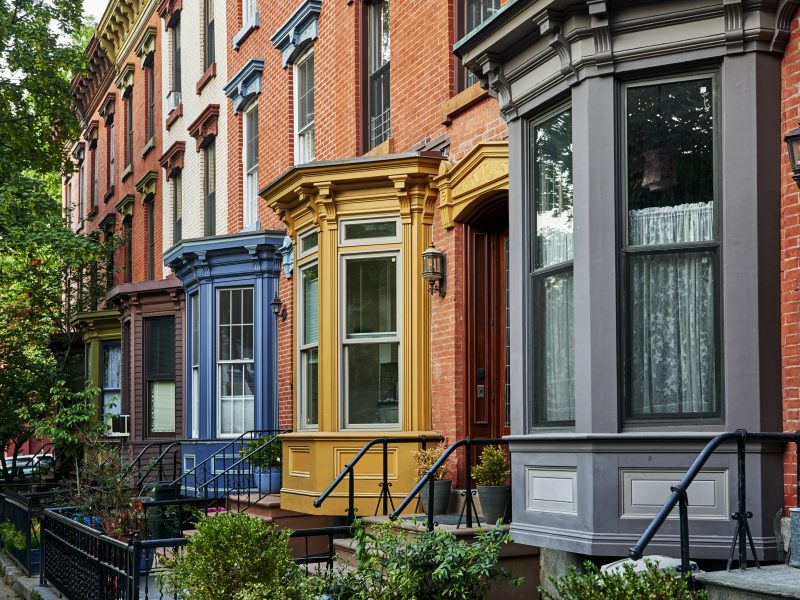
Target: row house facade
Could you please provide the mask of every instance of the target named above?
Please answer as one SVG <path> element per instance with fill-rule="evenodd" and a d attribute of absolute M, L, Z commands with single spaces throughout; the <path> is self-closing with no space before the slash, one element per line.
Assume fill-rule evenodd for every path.
<path fill-rule="evenodd" d="M 162 141 L 161 54 L 163 39 L 154 2 L 111 3 L 105 12 L 86 51 L 89 71 L 72 82 L 75 104 L 84 132 L 73 153 L 76 163 L 73 175 L 64 181 L 64 204 L 74 230 L 96 238 L 108 248 L 102 268 L 93 268 L 76 283 L 79 298 L 72 320 L 84 343 L 86 379 L 102 390 L 99 411 L 110 421 L 109 435 L 131 441 L 135 451 L 150 443 L 177 438 L 183 426 L 182 374 L 183 294 L 179 282 L 163 267 L 161 182 L 159 160 Z"/>

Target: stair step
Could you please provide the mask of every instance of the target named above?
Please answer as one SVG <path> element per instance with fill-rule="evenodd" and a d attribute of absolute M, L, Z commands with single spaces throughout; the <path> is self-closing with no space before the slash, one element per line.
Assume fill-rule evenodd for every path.
<path fill-rule="evenodd" d="M 800 599 L 800 570 L 784 565 L 773 565 L 759 568 L 750 568 L 743 570 L 722 571 L 699 573 L 696 577 L 697 581 L 702 582 L 708 594 L 708 600 L 760 600 L 783 599 Z"/>

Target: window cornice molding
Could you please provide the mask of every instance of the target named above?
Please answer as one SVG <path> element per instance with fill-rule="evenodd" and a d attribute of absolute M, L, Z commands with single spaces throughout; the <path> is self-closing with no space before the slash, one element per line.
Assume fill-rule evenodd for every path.
<path fill-rule="evenodd" d="M 99 110 L 99 114 L 105 121 L 107 125 L 111 119 L 112 119 L 115 113 L 116 99 L 116 94 L 113 92 L 109 92 L 106 96 Z"/>
<path fill-rule="evenodd" d="M 195 139 L 197 152 L 206 147 L 218 134 L 218 120 L 220 112 L 220 104 L 211 104 L 206 107 L 188 128 L 189 135 Z"/>
<path fill-rule="evenodd" d="M 135 202 L 135 198 L 134 194 L 127 194 L 119 200 L 115 206 L 115 210 L 123 216 L 123 219 L 126 218 L 132 217 Z"/>
<path fill-rule="evenodd" d="M 135 69 L 133 63 L 127 63 L 120 71 L 115 83 L 116 87 L 124 94 L 127 94 L 133 85 L 134 75 L 134 71 Z"/>
<path fill-rule="evenodd" d="M 305 0 L 292 15 L 273 35 L 271 39 L 272 45 L 282 53 L 282 66 L 285 68 L 292 64 L 318 36 L 318 20 L 322 5 L 322 0 Z"/>
<path fill-rule="evenodd" d="M 233 101 L 233 109 L 235 114 L 243 110 L 251 100 L 261 93 L 262 87 L 262 75 L 264 67 L 264 59 L 252 59 L 237 73 L 223 89 L 225 95 Z"/>
<path fill-rule="evenodd" d="M 88 125 L 85 131 L 83 136 L 85 140 L 89 143 L 92 148 L 96 147 L 97 143 L 99 126 L 99 120 L 92 120 Z"/>
<path fill-rule="evenodd" d="M 152 200 L 155 195 L 158 176 L 158 172 L 155 170 L 148 171 L 136 182 L 135 187 L 136 191 L 142 195 L 142 203 Z"/>
<path fill-rule="evenodd" d="M 165 21 L 165 28 L 174 27 L 176 18 L 177 18 L 182 10 L 182 0 L 162 0 L 156 8 L 157 15 Z"/>
<path fill-rule="evenodd" d="M 159 159 L 159 164 L 165 171 L 167 180 L 171 179 L 174 175 L 184 167 L 185 141 L 176 141 L 171 145 L 169 149 L 165 151 Z"/>
<path fill-rule="evenodd" d="M 148 27 L 144 33 L 140 41 L 135 50 L 135 53 L 139 58 L 141 62 L 141 67 L 144 68 L 149 65 L 146 64 L 154 54 L 157 36 L 156 27 Z"/>

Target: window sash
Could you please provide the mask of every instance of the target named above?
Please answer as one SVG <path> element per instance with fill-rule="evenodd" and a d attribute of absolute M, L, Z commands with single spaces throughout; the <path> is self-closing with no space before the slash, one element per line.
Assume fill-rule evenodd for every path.
<path fill-rule="evenodd" d="M 224 436 L 240 434 L 254 427 L 255 411 L 255 369 L 254 322 L 255 318 L 254 291 L 252 287 L 217 289 L 217 369 L 217 409 L 219 434 Z M 223 353 L 223 327 L 242 327 L 242 341 L 248 328 L 251 332 L 251 356 L 245 357 L 244 346 L 238 358 L 233 358 L 232 344 L 233 336 L 229 337 L 228 343 L 229 349 L 227 353 Z M 237 292 L 241 293 L 238 318 L 236 318 L 236 307 L 233 301 Z M 247 376 L 249 372 L 252 379 L 249 384 L 249 393 L 247 393 Z M 225 393 L 226 380 L 230 383 L 230 393 Z M 228 308 L 228 315 L 223 314 L 225 306 Z M 240 393 L 235 393 L 239 385 Z M 239 372 L 242 378 L 237 380 Z"/>
<path fill-rule="evenodd" d="M 126 146 L 125 151 L 126 167 L 132 164 L 133 154 L 133 117 L 132 92 L 125 98 L 126 124 Z"/>
<path fill-rule="evenodd" d="M 147 111 L 146 120 L 148 140 L 154 137 L 155 125 L 155 84 L 154 69 L 152 65 L 146 68 L 147 84 Z"/>
<path fill-rule="evenodd" d="M 214 5 L 213 0 L 205 0 L 204 5 L 205 34 L 204 45 L 204 70 L 208 70 L 215 61 L 214 16 Z"/>
<path fill-rule="evenodd" d="M 154 279 L 155 261 L 155 209 L 154 200 L 152 200 L 146 204 L 147 220 L 147 278 L 151 280 Z"/>
<path fill-rule="evenodd" d="M 182 174 L 179 170 L 172 178 L 173 198 L 173 243 L 176 244 L 182 239 L 182 202 L 183 198 L 182 185 Z"/>
<path fill-rule="evenodd" d="M 181 92 L 181 35 L 180 20 L 172 27 L 172 72 L 171 91 L 176 92 Z"/>
<path fill-rule="evenodd" d="M 258 105 L 256 104 L 244 113 L 245 138 L 244 151 L 244 161 L 245 170 L 243 218 L 245 228 L 254 225 L 257 219 L 258 187 Z"/>
<path fill-rule="evenodd" d="M 116 179 L 115 166 L 115 145 L 114 122 L 112 119 L 108 125 L 108 137 L 107 162 L 108 160 L 107 169 L 107 188 L 110 190 L 113 186 Z"/>
<path fill-rule="evenodd" d="M 93 209 L 97 203 L 99 174 L 98 169 L 98 159 L 97 144 L 95 141 L 95 145 L 91 148 L 91 178 L 92 182 L 90 196 L 90 209 Z"/>
<path fill-rule="evenodd" d="M 216 181 L 216 163 L 215 142 L 213 139 L 210 144 L 204 149 L 204 172 L 205 208 L 204 215 L 205 219 L 204 228 L 204 235 L 209 236 L 216 234 L 216 203 L 215 199 Z"/>

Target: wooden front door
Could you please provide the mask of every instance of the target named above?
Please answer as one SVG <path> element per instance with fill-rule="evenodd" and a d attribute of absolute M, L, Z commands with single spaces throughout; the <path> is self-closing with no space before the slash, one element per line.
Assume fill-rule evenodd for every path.
<path fill-rule="evenodd" d="M 467 403 L 468 435 L 475 437 L 499 437 L 510 433 L 510 415 L 508 382 L 509 362 L 508 251 L 508 228 L 489 230 L 474 226 L 466 226 L 466 257 L 467 295 L 466 299 L 467 363 Z"/>

